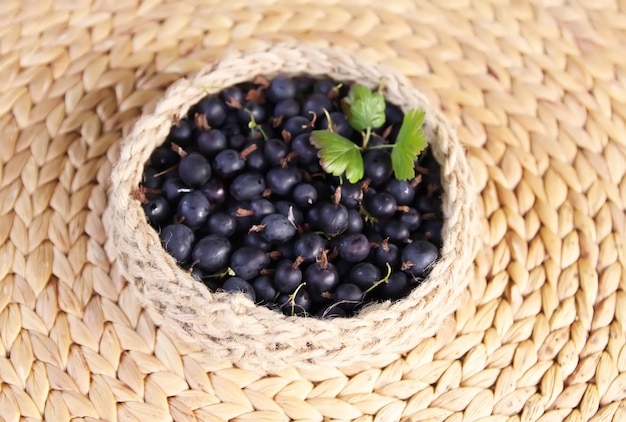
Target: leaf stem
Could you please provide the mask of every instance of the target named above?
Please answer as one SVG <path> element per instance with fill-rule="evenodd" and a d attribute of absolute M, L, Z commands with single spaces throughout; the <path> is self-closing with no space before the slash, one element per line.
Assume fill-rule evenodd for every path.
<path fill-rule="evenodd" d="M 377 145 L 367 148 L 369 150 L 380 149 L 393 148 L 396 146 L 393 144 L 379 144 L 381 145 Z"/>
<path fill-rule="evenodd" d="M 367 147 L 369 140 L 371 136 L 372 129 L 371 126 L 367 126 L 365 136 L 363 142 L 362 149 L 367 149 Z"/>

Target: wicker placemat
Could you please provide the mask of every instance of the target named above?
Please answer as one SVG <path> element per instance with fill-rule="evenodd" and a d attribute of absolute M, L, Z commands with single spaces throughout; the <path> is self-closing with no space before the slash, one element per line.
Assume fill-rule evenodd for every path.
<path fill-rule="evenodd" d="M 0 2 L 0 286 L 0 420 L 222 421 L 340 420 L 377 421 L 540 421 L 626 420 L 626 258 L 624 253 L 626 212 L 626 3 L 614 1 L 561 2 L 483 1 L 416 2 L 408 1 L 248 1 L 72 0 L 34 1 L 4 0 Z M 109 175 L 122 137 L 143 110 L 150 110 L 171 81 L 194 72 L 228 50 L 293 39 L 348 48 L 406 74 L 458 127 L 480 189 L 480 209 L 486 247 L 476 260 L 476 273 L 453 318 L 449 318 L 438 334 L 405 356 L 388 355 L 348 368 L 324 368 L 309 372 L 292 369 L 273 374 L 245 371 L 174 342 L 151 322 L 118 272 L 102 221 Z"/>

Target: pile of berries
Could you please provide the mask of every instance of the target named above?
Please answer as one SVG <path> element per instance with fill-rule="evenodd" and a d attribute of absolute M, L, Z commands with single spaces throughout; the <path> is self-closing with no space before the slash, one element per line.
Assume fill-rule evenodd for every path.
<path fill-rule="evenodd" d="M 372 147 L 393 145 L 405 116 L 399 107 L 386 102 L 384 109 L 384 124 L 371 131 L 367 150 L 363 148 L 364 179 L 354 183 L 328 172 L 311 137 L 313 130 L 329 130 L 360 145 L 365 134 L 353 128 L 341 105 L 350 91 L 350 84 L 304 76 L 294 77 L 277 76 L 271 80 L 262 77 L 224 89 L 217 94 L 208 95 L 192 106 L 186 116 L 176 116 L 167 139 L 152 154 L 144 169 L 143 181 L 134 194 L 142 203 L 148 221 L 158 232 L 164 249 L 199 282 L 203 282 L 213 291 L 241 291 L 253 301 L 288 315 L 327 317 L 352 316 L 363 306 L 374 301 L 396 300 L 405 296 L 427 276 L 440 251 L 442 226 L 440 168 L 427 147 L 414 162 L 415 178 L 401 181 L 394 177 L 390 149 Z"/>

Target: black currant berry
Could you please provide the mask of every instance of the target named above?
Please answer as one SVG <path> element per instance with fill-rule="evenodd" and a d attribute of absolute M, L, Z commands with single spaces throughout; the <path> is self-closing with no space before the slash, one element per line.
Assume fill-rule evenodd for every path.
<path fill-rule="evenodd" d="M 192 259 L 196 266 L 202 270 L 207 274 L 212 274 L 221 270 L 224 270 L 228 265 L 231 249 L 231 243 L 227 238 L 217 235 L 207 235 L 197 242 L 192 251 Z"/>
<path fill-rule="evenodd" d="M 404 269 L 404 271 L 416 278 L 423 278 L 426 274 L 427 270 L 432 266 L 438 257 L 438 250 L 436 246 L 429 242 L 424 240 L 417 240 L 404 247 L 401 254 L 402 265 Z"/>

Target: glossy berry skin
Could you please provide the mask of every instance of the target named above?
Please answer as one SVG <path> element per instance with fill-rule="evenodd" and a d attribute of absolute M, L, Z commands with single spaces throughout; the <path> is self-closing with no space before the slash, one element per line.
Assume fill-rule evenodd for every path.
<path fill-rule="evenodd" d="M 368 238 L 360 232 L 355 234 L 346 234 L 341 237 L 338 249 L 341 257 L 347 261 L 352 262 L 359 262 L 367 258 L 370 252 L 370 246 Z"/>
<path fill-rule="evenodd" d="M 318 193 L 314 186 L 308 183 L 300 183 L 294 187 L 292 194 L 292 198 L 297 205 L 302 208 L 306 208 L 310 206 L 316 202 L 318 198 Z"/>
<path fill-rule="evenodd" d="M 206 222 L 209 215 L 210 204 L 205 195 L 198 191 L 192 191 L 182 197 L 178 205 L 177 215 L 185 220 L 182 222 L 193 229 L 197 229 L 205 225 Z"/>
<path fill-rule="evenodd" d="M 212 274 L 218 271 L 224 270 L 228 266 L 231 250 L 231 244 L 229 240 L 219 235 L 207 235 L 197 242 L 192 251 L 192 259 L 201 270 L 206 274 Z"/>
<path fill-rule="evenodd" d="M 293 202 L 285 200 L 279 200 L 274 202 L 276 213 L 280 214 L 286 217 L 295 224 L 298 225 L 303 223 L 303 215 L 301 210 Z"/>
<path fill-rule="evenodd" d="M 245 168 L 245 161 L 242 159 L 237 151 L 233 149 L 224 149 L 215 156 L 213 163 L 213 169 L 221 179 L 228 179 L 240 172 Z"/>
<path fill-rule="evenodd" d="M 364 201 L 364 205 L 368 212 L 374 217 L 378 219 L 384 219 L 392 217 L 395 213 L 397 209 L 397 203 L 394 196 L 386 192 L 380 192 L 366 197 Z"/>
<path fill-rule="evenodd" d="M 417 210 L 421 213 L 424 214 L 428 213 L 432 213 L 436 214 L 441 212 L 441 207 L 442 203 L 440 198 L 434 197 L 424 196 L 420 196 L 416 201 L 415 205 Z"/>
<path fill-rule="evenodd" d="M 355 265 L 350 272 L 349 277 L 348 277 L 350 281 L 364 291 L 370 288 L 374 284 L 381 279 L 381 273 L 377 266 L 369 262 L 362 262 Z"/>
<path fill-rule="evenodd" d="M 364 169 L 364 177 L 371 179 L 371 186 L 377 186 L 383 184 L 390 178 L 393 172 L 390 153 L 381 149 L 368 150 L 364 155 L 363 153 Z"/>
<path fill-rule="evenodd" d="M 324 203 L 319 210 L 319 219 L 318 224 L 325 233 L 333 237 L 342 234 L 348 227 L 348 212 L 344 205 L 339 204 Z"/>
<path fill-rule="evenodd" d="M 409 263 L 408 269 L 403 270 L 408 274 L 416 278 L 423 278 L 426 274 L 428 270 L 438 258 L 438 250 L 436 246 L 429 242 L 424 240 L 418 240 L 409 244 L 402 250 L 401 257 L 402 263 L 405 264 Z"/>
<path fill-rule="evenodd" d="M 171 217 L 170 212 L 170 208 L 169 204 L 165 198 L 161 196 L 149 196 L 146 203 L 142 204 L 145 213 L 149 221 L 155 226 L 160 226 L 166 223 Z"/>
<path fill-rule="evenodd" d="M 277 212 L 276 208 L 274 204 L 268 200 L 263 198 L 258 198 L 251 201 L 249 205 L 249 209 L 253 212 L 253 222 L 256 224 L 260 223 L 263 218 L 268 215 L 273 214 Z"/>
<path fill-rule="evenodd" d="M 400 267 L 400 256 L 401 252 L 399 248 L 394 243 L 389 243 L 385 249 L 381 246 L 376 247 L 374 255 L 375 262 L 382 267 L 387 263 L 395 270 Z"/>
<path fill-rule="evenodd" d="M 301 134 L 311 132 L 312 128 L 310 119 L 300 116 L 293 116 L 285 122 L 283 127 L 285 131 L 289 133 L 292 138 Z"/>
<path fill-rule="evenodd" d="M 288 219 L 288 218 L 281 214 L 271 214 L 264 217 L 261 221 L 261 223 L 264 227 L 261 233 L 266 240 L 274 244 L 280 244 L 289 241 L 296 233 L 296 228 Z"/>
<path fill-rule="evenodd" d="M 143 172 L 142 184 L 145 188 L 152 189 L 157 189 L 161 188 L 165 178 L 161 175 L 159 173 L 156 169 L 152 168 L 148 168 Z"/>
<path fill-rule="evenodd" d="M 296 96 L 296 87 L 294 81 L 290 78 L 283 76 L 277 76 L 273 78 L 269 86 L 266 91 L 266 95 L 268 100 L 274 103 L 278 103 L 283 100 L 292 99 Z"/>
<path fill-rule="evenodd" d="M 220 94 L 220 98 L 224 101 L 227 110 L 237 110 L 233 103 L 243 104 L 245 100 L 245 96 L 243 92 L 239 87 L 234 86 L 230 87 L 224 89 Z"/>
<path fill-rule="evenodd" d="M 399 299 L 407 295 L 410 291 L 412 287 L 406 274 L 402 272 L 396 272 L 391 274 L 387 281 L 380 284 L 376 289 L 376 295 L 384 299 L 389 299 L 394 300 Z"/>
<path fill-rule="evenodd" d="M 328 97 L 329 93 L 338 85 L 337 83 L 329 79 L 323 79 L 316 81 L 314 85 L 314 92 L 325 96 Z"/>
<path fill-rule="evenodd" d="M 408 181 L 401 181 L 392 177 L 386 184 L 383 190 L 394 196 L 398 205 L 408 205 L 412 203 L 415 197 L 415 190 Z"/>
<path fill-rule="evenodd" d="M 334 132 L 344 137 L 349 139 L 353 136 L 354 130 L 343 113 L 344 112 L 336 112 L 329 113 L 331 119 L 333 132 Z M 329 125 L 328 120 L 325 115 L 322 115 L 320 124 L 318 128 L 328 130 Z"/>
<path fill-rule="evenodd" d="M 266 252 L 270 252 L 274 245 L 270 242 L 265 239 L 260 233 L 256 233 L 252 232 L 253 233 L 248 233 L 243 236 L 242 244 L 245 246 L 252 246 L 261 249 Z"/>
<path fill-rule="evenodd" d="M 255 278 L 251 283 L 254 289 L 257 301 L 263 304 L 268 304 L 274 301 L 274 299 L 277 294 L 277 292 L 274 286 L 272 277 L 266 275 L 262 275 Z"/>
<path fill-rule="evenodd" d="M 247 169 L 258 172 L 265 173 L 269 169 L 271 164 L 265 155 L 262 146 L 259 146 L 260 141 L 253 141 L 245 144 L 241 149 L 244 150 L 256 143 L 257 149 L 246 154 L 245 159 Z"/>
<path fill-rule="evenodd" d="M 340 203 L 349 208 L 356 209 L 363 200 L 363 192 L 361 186 L 358 184 L 345 183 L 341 185 L 341 194 Z"/>
<path fill-rule="evenodd" d="M 261 269 L 267 267 L 269 264 L 269 258 L 264 250 L 256 247 L 245 246 L 233 251 L 230 262 L 230 266 L 234 271 L 237 276 L 245 280 L 250 280 L 258 276 Z"/>
<path fill-rule="evenodd" d="M 406 225 L 400 221 L 396 220 L 390 220 L 380 225 L 383 227 L 381 231 L 383 236 L 389 238 L 391 242 L 397 243 L 407 243 L 410 239 L 410 232 Z"/>
<path fill-rule="evenodd" d="M 263 144 L 263 149 L 264 155 L 270 165 L 276 166 L 280 165 L 282 159 L 284 159 L 288 152 L 289 146 L 282 140 L 273 138 L 266 140 Z"/>
<path fill-rule="evenodd" d="M 300 106 L 297 101 L 291 98 L 280 101 L 276 105 L 273 115 L 276 117 L 281 116 L 284 120 L 294 116 L 298 115 L 300 111 Z"/>
<path fill-rule="evenodd" d="M 169 203 L 176 203 L 187 193 L 191 192 L 194 189 L 184 184 L 179 178 L 171 178 L 164 181 L 162 186 L 163 194 L 166 199 Z"/>
<path fill-rule="evenodd" d="M 348 212 L 348 227 L 346 231 L 348 233 L 362 233 L 364 226 L 364 221 L 362 215 L 358 211 L 354 209 L 350 209 Z"/>
<path fill-rule="evenodd" d="M 324 115 L 324 109 L 330 112 L 334 111 L 332 103 L 326 96 L 318 93 L 313 93 L 315 94 L 311 94 L 303 104 L 301 110 L 302 110 L 301 114 L 307 116 L 305 115 L 310 115 L 311 112 L 315 113 L 318 117 Z"/>
<path fill-rule="evenodd" d="M 193 230 L 186 225 L 178 224 L 173 224 L 164 227 L 159 235 L 163 248 L 180 264 L 186 262 L 190 257 L 195 237 Z"/>
<path fill-rule="evenodd" d="M 212 205 L 220 205 L 225 203 L 228 196 L 224 186 L 223 182 L 216 178 L 212 178 L 204 185 L 199 189 L 202 192 Z"/>
<path fill-rule="evenodd" d="M 222 100 L 214 96 L 207 96 L 198 103 L 194 111 L 205 116 L 209 126 L 214 127 L 218 127 L 222 125 L 226 118 L 226 106 Z"/>
<path fill-rule="evenodd" d="M 224 212 L 220 211 L 212 214 L 208 217 L 207 228 L 210 233 L 220 235 L 227 238 L 231 236 L 235 233 L 237 228 L 237 224 L 235 218 L 231 216 Z"/>
<path fill-rule="evenodd" d="M 203 154 L 206 158 L 212 158 L 218 153 L 228 147 L 228 141 L 224 133 L 218 130 L 211 130 L 209 131 L 203 131 L 198 134 L 197 143 L 199 152 Z"/>
<path fill-rule="evenodd" d="M 255 172 L 250 172 L 246 173 L 243 173 L 235 177 L 231 183 L 230 188 L 230 193 L 233 198 L 238 201 L 243 201 L 252 200 L 260 197 L 262 193 L 266 188 L 265 178 L 261 173 Z"/>
<path fill-rule="evenodd" d="M 294 266 L 293 262 L 288 260 L 284 260 L 277 265 L 275 274 L 274 275 L 274 282 L 277 290 L 283 293 L 291 293 L 302 283 L 302 270 L 298 267 Z"/>
<path fill-rule="evenodd" d="M 271 191 L 273 193 L 285 196 L 289 195 L 294 187 L 302 181 L 302 174 L 300 170 L 294 167 L 274 167 L 267 172 L 266 177 L 267 186 Z"/>
<path fill-rule="evenodd" d="M 223 283 L 222 289 L 227 292 L 233 293 L 240 292 L 245 296 L 252 301 L 256 301 L 256 294 L 254 289 L 252 285 L 247 281 L 235 276 L 230 278 Z"/>
<path fill-rule="evenodd" d="M 176 165 L 180 161 L 180 157 L 173 149 L 163 146 L 162 146 L 155 149 L 151 155 L 149 161 L 150 168 L 154 169 L 158 172 L 164 171 Z"/>
<path fill-rule="evenodd" d="M 312 295 L 314 300 L 323 300 L 322 293 L 334 291 L 339 284 L 339 275 L 334 265 L 330 263 L 325 265 L 319 262 L 315 262 L 307 267 L 304 273 L 304 280 L 307 284 L 306 287 Z"/>
<path fill-rule="evenodd" d="M 298 236 L 294 243 L 294 249 L 295 255 L 303 258 L 305 262 L 313 262 L 320 254 L 322 249 L 325 249 L 326 245 L 322 237 L 315 233 L 307 232 Z"/>
<path fill-rule="evenodd" d="M 183 119 L 179 119 L 171 128 L 168 138 L 168 140 L 177 144 L 184 147 L 190 145 L 192 141 L 192 133 L 193 135 L 192 125 L 190 121 Z"/>
<path fill-rule="evenodd" d="M 420 214 L 414 208 L 410 208 L 408 212 L 401 213 L 399 221 L 403 223 L 407 228 L 411 232 L 417 230 L 420 226 L 422 222 L 422 218 Z"/>
<path fill-rule="evenodd" d="M 350 310 L 354 309 L 355 306 L 361 302 L 363 298 L 363 294 L 361 290 L 357 285 L 350 283 L 341 283 L 336 289 L 334 293 L 334 300 L 339 303 L 346 309 Z"/>
<path fill-rule="evenodd" d="M 317 151 L 310 142 L 310 133 L 306 132 L 292 138 L 290 143 L 291 151 L 297 154 L 297 161 L 304 163 L 309 163 L 314 162 L 317 158 Z"/>
<path fill-rule="evenodd" d="M 205 157 L 198 153 L 191 153 L 186 156 L 181 158 L 178 169 L 179 178 L 186 184 L 192 187 L 199 187 L 207 183 L 211 176 L 212 172 L 211 166 Z"/>

